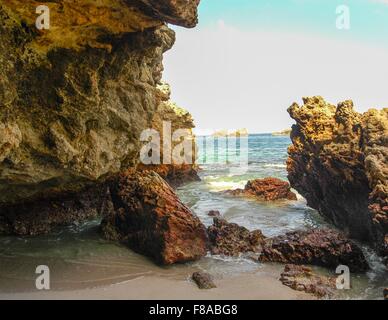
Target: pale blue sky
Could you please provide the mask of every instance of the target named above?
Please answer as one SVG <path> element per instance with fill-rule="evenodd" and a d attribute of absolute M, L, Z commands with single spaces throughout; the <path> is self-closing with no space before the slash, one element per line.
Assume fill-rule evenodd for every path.
<path fill-rule="evenodd" d="M 165 78 L 172 86 L 172 99 L 192 113 L 200 132 L 224 129 L 248 128 L 251 133 L 276 131 L 291 126 L 292 122 L 285 109 L 294 102 L 300 102 L 303 96 L 321 95 L 334 104 L 346 99 L 353 99 L 357 110 L 362 111 L 372 107 L 388 107 L 388 0 L 274 0 L 270 1 L 256 0 L 202 0 L 199 11 L 200 23 L 196 29 L 173 28 L 177 31 L 177 43 L 165 56 Z M 350 8 L 350 30 L 337 30 L 336 25 L 336 7 L 345 4 Z"/>

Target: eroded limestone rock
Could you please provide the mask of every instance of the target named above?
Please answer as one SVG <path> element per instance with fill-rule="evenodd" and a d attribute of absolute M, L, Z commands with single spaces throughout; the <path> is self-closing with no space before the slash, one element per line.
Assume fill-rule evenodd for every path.
<path fill-rule="evenodd" d="M 386 238 L 388 231 L 388 109 L 377 110 L 373 109 L 361 114 L 353 110 L 353 101 L 345 101 L 335 106 L 328 103 L 321 97 L 304 98 L 304 106 L 293 104 L 288 111 L 297 124 L 293 126 L 291 137 L 293 144 L 289 149 L 288 170 L 288 178 L 293 188 L 306 198 L 309 206 L 316 209 L 325 217 L 352 237 L 373 243 L 380 253 L 387 255 L 386 248 Z"/>

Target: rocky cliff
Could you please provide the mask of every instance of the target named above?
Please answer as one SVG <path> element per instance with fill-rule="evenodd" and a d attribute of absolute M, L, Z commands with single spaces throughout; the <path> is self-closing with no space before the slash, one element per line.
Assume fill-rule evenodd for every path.
<path fill-rule="evenodd" d="M 175 111 L 161 86 L 163 53 L 173 45 L 175 40 L 174 32 L 166 26 L 166 22 L 188 27 L 196 26 L 198 0 L 61 0 L 43 1 L 50 9 L 50 29 L 38 30 L 35 25 L 37 6 L 42 2 L 14 0 L 0 0 L 0 223 L 6 220 L 4 230 L 14 230 L 14 220 L 25 221 L 22 215 L 31 208 L 42 213 L 42 205 L 59 210 L 47 209 L 48 214 L 69 215 L 69 207 L 76 207 L 79 212 L 90 212 L 90 206 L 95 206 L 89 196 L 79 196 L 79 191 L 88 190 L 103 182 L 106 177 L 138 164 L 141 132 L 163 119 L 165 114 L 178 126 L 191 129 L 193 125 L 186 113 Z M 64 198 L 74 199 L 75 195 L 79 198 L 74 205 L 63 206 Z"/>
<path fill-rule="evenodd" d="M 304 106 L 293 104 L 288 110 L 291 116 L 296 122 L 292 130 L 291 136 L 293 144 L 289 149 L 288 169 L 290 184 L 307 199 L 309 205 L 317 210 L 330 221 L 347 232 L 350 236 L 373 243 L 382 255 L 388 255 L 388 113 L 388 109 L 377 110 L 373 109 L 361 114 L 353 110 L 353 101 L 345 101 L 335 106 L 328 103 L 321 97 L 304 98 Z"/>

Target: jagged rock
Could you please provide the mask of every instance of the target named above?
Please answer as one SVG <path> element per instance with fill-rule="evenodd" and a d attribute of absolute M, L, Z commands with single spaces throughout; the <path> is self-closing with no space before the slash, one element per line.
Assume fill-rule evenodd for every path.
<path fill-rule="evenodd" d="M 328 103 L 321 97 L 303 98 L 304 106 L 293 104 L 288 111 L 297 124 L 293 126 L 291 137 L 293 144 L 289 149 L 288 170 L 288 177 L 291 184 L 301 195 L 305 197 L 309 205 L 337 226 L 343 229 L 352 237 L 374 243 L 379 252 L 385 253 L 385 239 L 388 233 L 388 109 L 377 110 L 372 109 L 362 115 L 353 110 L 353 101 L 340 102 L 337 107 Z"/>
<path fill-rule="evenodd" d="M 252 180 L 247 183 L 244 189 L 229 190 L 225 193 L 233 195 L 251 197 L 260 200 L 268 201 L 272 201 L 284 199 L 291 200 L 297 200 L 296 196 L 291 190 L 289 183 L 281 180 L 277 178 L 270 178 Z"/>
<path fill-rule="evenodd" d="M 175 40 L 175 33 L 163 24 L 167 22 L 193 27 L 196 21 L 198 0 L 138 0 L 134 1 L 104 0 L 97 2 L 90 0 L 77 0 L 45 1 L 44 4 L 50 8 L 52 29 L 39 32 L 35 26 L 37 1 L 12 0 L 0 2 L 0 101 L 0 204 L 11 204 L 26 200 L 46 198 L 49 193 L 77 192 L 89 185 L 137 164 L 141 147 L 140 132 L 152 127 L 152 123 L 158 112 L 166 112 L 168 101 L 163 100 L 160 87 L 163 67 L 162 62 L 163 52 L 171 48 Z M 189 115 L 181 113 L 173 115 L 175 109 L 171 107 L 167 118 L 187 123 Z"/>
<path fill-rule="evenodd" d="M 30 201 L 22 201 L 16 204 L 5 206 L 0 206 L 0 235 L 31 236 L 51 233 L 55 227 L 59 227 L 72 225 L 90 219 L 96 218 L 99 216 L 105 189 L 103 185 L 97 184 L 79 193 L 61 193 L 55 196 L 51 194 L 49 198 L 42 197 L 38 200 Z"/>
<path fill-rule="evenodd" d="M 172 47 L 176 38 L 174 32 L 166 26 L 165 22 L 191 27 L 196 24 L 198 0 L 139 0 L 133 1 L 111 0 L 49 0 L 45 2 L 13 0 L 0 2 L 0 233 L 33 234 L 48 232 L 53 227 L 94 217 L 100 209 L 95 201 L 80 205 L 79 194 L 86 194 L 97 185 L 101 185 L 107 178 L 139 163 L 139 153 L 143 144 L 140 140 L 140 133 L 163 120 L 171 121 L 173 126 L 191 130 L 194 126 L 190 114 L 177 107 L 170 100 L 169 87 L 161 82 L 163 68 L 162 61 L 164 52 Z M 50 10 L 50 29 L 40 31 L 34 26 L 37 18 L 36 7 L 41 4 L 47 5 Z M 181 180 L 187 175 L 195 176 L 194 166 L 170 169 L 167 178 Z"/>
<path fill-rule="evenodd" d="M 109 196 L 104 207 L 104 218 L 101 224 L 102 233 L 106 239 L 123 242 L 135 251 L 146 255 L 152 258 L 158 263 L 167 265 L 175 263 L 196 260 L 207 254 L 207 238 L 206 229 L 197 217 L 179 199 L 171 187 L 155 172 L 130 170 L 108 183 Z"/>
<path fill-rule="evenodd" d="M 369 266 L 361 249 L 353 242 L 334 230 L 324 229 L 313 229 L 315 230 L 290 232 L 284 235 L 278 236 L 267 240 L 263 246 L 261 254 L 258 259 L 261 262 L 272 262 L 298 264 L 316 265 L 335 269 L 340 265 L 345 265 L 349 267 L 352 272 L 364 272 L 368 270 Z"/>
<path fill-rule="evenodd" d="M 207 273 L 203 272 L 196 272 L 192 275 L 192 279 L 197 285 L 200 289 L 211 289 L 216 288 L 216 286 L 211 275 Z"/>
<path fill-rule="evenodd" d="M 247 229 L 234 223 L 229 223 L 224 219 L 216 217 L 212 226 L 208 227 L 207 231 L 209 236 L 211 253 L 214 255 L 237 256 L 242 253 L 253 252 L 259 252 L 263 243 L 265 238 L 260 230 L 256 230 L 251 232 Z"/>
<path fill-rule="evenodd" d="M 319 298 L 329 298 L 333 296 L 335 292 L 336 286 L 336 277 L 328 277 L 314 274 L 312 269 L 308 267 L 299 265 L 286 265 L 284 271 L 281 275 L 280 281 L 285 285 L 295 290 L 299 291 L 303 291 L 307 293 L 312 294 Z"/>
<path fill-rule="evenodd" d="M 221 213 L 217 210 L 212 210 L 208 212 L 208 216 L 213 217 L 221 217 Z"/>

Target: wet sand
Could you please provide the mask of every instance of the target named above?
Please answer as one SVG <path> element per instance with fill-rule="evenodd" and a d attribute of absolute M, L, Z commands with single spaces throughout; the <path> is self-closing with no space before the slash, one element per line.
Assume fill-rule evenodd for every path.
<path fill-rule="evenodd" d="M 260 272 L 244 274 L 232 277 L 226 277 L 215 281 L 218 288 L 209 290 L 200 290 L 189 280 L 181 280 L 169 279 L 151 276 L 145 276 L 122 283 L 96 288 L 80 290 L 35 292 L 4 294 L 0 293 L 0 299 L 64 299 L 87 300 L 91 299 L 104 300 L 156 300 L 160 299 L 167 300 L 210 300 L 214 299 L 223 300 L 310 300 L 315 298 L 310 295 L 295 291 L 281 284 L 277 276 L 265 271 Z"/>

